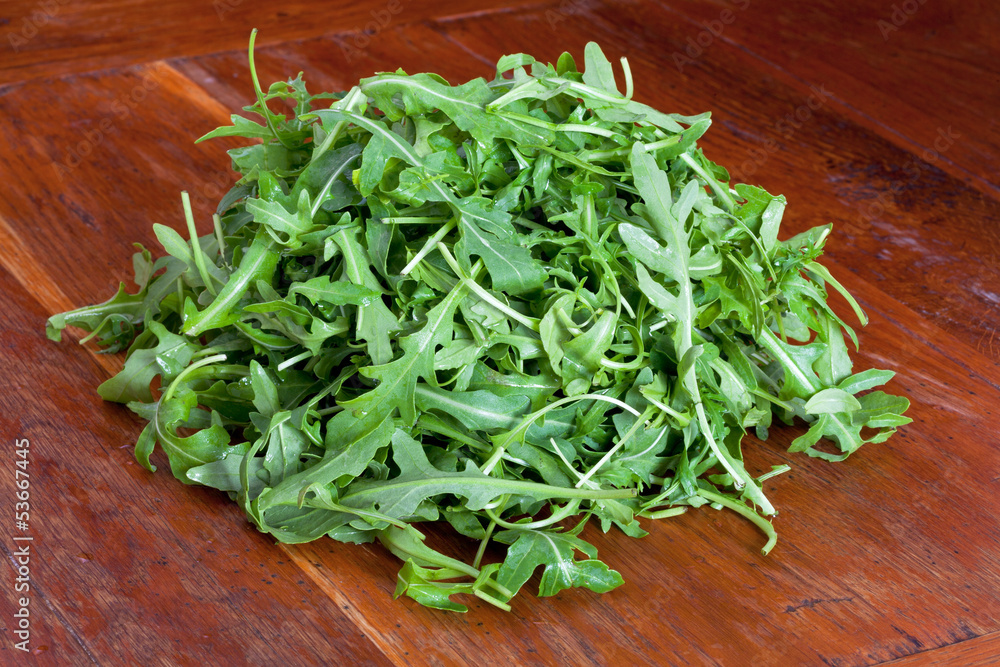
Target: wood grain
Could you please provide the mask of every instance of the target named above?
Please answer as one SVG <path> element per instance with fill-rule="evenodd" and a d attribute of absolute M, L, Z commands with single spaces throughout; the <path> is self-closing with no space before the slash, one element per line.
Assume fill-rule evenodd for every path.
<path fill-rule="evenodd" d="M 415 4 L 347 60 L 351 36 L 327 28 L 356 22 L 371 6 L 287 4 L 289 16 L 251 7 L 222 26 L 206 22 L 212 5 L 171 0 L 145 15 L 130 3 L 70 4 L 21 60 L 3 59 L 0 75 L 13 83 L 0 93 L 0 178 L 6 187 L 0 202 L 0 378 L 0 432 L 32 440 L 40 556 L 31 576 L 40 603 L 30 664 L 439 664 L 838 665 L 995 664 L 1000 658 L 1000 485 L 996 421 L 1000 398 L 996 239 L 1000 210 L 985 167 L 1000 159 L 992 120 L 996 92 L 947 78 L 950 69 L 989 80 L 992 16 L 975 23 L 965 7 L 928 5 L 891 38 L 892 58 L 872 35 L 849 29 L 867 24 L 877 10 L 824 3 L 800 12 L 761 0 L 708 47 L 693 66 L 678 72 L 670 56 L 726 6 L 708 2 L 555 2 L 465 16 L 459 3 Z M 706 154 L 790 199 L 784 234 L 834 221 L 829 265 L 872 316 L 856 364 L 899 369 L 892 389 L 911 397 L 915 422 L 887 443 L 864 449 L 835 466 L 783 451 L 801 428 L 777 428 L 770 442 L 748 441 L 745 452 L 752 473 L 786 461 L 793 471 L 767 482 L 781 540 L 769 558 L 758 555 L 762 537 L 744 520 L 705 508 L 650 527 L 641 541 L 587 529 L 603 558 L 624 575 L 627 584 L 606 596 L 571 590 L 551 598 L 519 597 L 510 615 L 471 600 L 469 615 L 447 615 L 391 598 L 398 560 L 376 545 L 346 545 L 327 540 L 279 547 L 254 531 L 226 496 L 178 484 L 165 468 L 151 475 L 133 462 L 130 448 L 142 425 L 122 407 L 102 403 L 92 390 L 121 360 L 44 340 L 43 319 L 56 310 L 108 297 L 118 280 L 128 281 L 133 240 L 157 249 L 151 223 L 182 227 L 178 191 L 191 190 L 201 226 L 230 180 L 225 142 L 191 143 L 251 100 L 243 44 L 250 22 L 271 16 L 274 33 L 257 57 L 262 80 L 282 79 L 303 69 L 312 89 L 342 89 L 378 69 L 434 70 L 454 81 L 488 74 L 498 54 L 525 50 L 551 60 L 596 38 L 610 55 L 628 55 L 641 100 L 681 113 L 713 109 L 716 124 L 705 139 Z M 908 178 L 935 125 L 963 127 L 962 140 Z M 790 132 L 779 120 L 809 104 L 812 84 L 836 92 Z M 476 546 L 440 527 L 429 527 L 429 540 L 470 559 Z M 104 25 L 123 42 L 116 51 L 87 37 Z M 922 79 L 943 98 L 921 105 L 912 83 Z M 938 26 L 961 44 L 907 37 Z M 5 633 L 15 606 L 8 594 L 0 603 Z M 4 16 L 32 10 L 19 0 L 3 8 Z M 24 658 L 4 642 L 0 662 Z M 965 135 L 965 126 L 981 122 L 987 131 Z"/>
<path fill-rule="evenodd" d="M 716 41 L 737 44 L 773 67 L 776 76 L 803 86 L 823 84 L 836 93 L 831 102 L 838 110 L 892 142 L 916 154 L 935 154 L 943 169 L 996 197 L 1000 190 L 996 175 L 1000 162 L 1000 129 L 995 112 L 1000 104 L 1000 71 L 996 65 L 1000 50 L 1000 14 L 988 0 L 959 3 L 840 3 L 827 0 L 812 3 L 805 9 L 772 0 L 739 0 L 731 3 L 690 0 L 660 2 L 663 15 L 687 17 L 685 45 L 675 51 L 684 67 L 689 65 L 684 59 L 694 53 L 692 67 L 696 72 L 703 59 L 698 55 L 700 43 L 713 50 Z M 950 127 L 961 138 L 942 152 L 941 131 Z M 722 23 L 722 13 L 728 9 L 733 13 L 730 24 Z"/>
<path fill-rule="evenodd" d="M 435 16 L 480 14 L 526 4 L 529 0 L 506 0 L 484 4 L 470 0 L 378 0 L 363 2 L 328 1 L 323 3 L 289 0 L 280 3 L 258 3 L 245 0 L 214 0 L 205 3 L 188 0 L 163 0 L 156 2 L 80 2 L 73 0 L 5 0 L 0 11 L 0 85 L 26 80 L 140 64 L 157 60 L 229 50 L 244 51 L 252 28 L 260 30 L 258 45 L 278 43 L 290 39 L 329 34 L 346 35 L 345 55 L 364 50 L 366 44 L 388 26 L 397 26 Z"/>

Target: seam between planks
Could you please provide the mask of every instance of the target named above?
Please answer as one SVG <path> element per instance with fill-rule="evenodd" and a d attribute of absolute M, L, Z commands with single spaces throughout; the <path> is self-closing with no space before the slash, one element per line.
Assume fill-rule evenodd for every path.
<path fill-rule="evenodd" d="M 986 665 L 991 663 L 984 662 L 988 658 L 1000 658 L 1000 632 L 991 632 L 986 634 L 937 647 L 922 650 L 877 664 L 881 666 L 889 666 L 898 665 L 902 667 L 919 664 L 945 664 L 936 661 L 949 659 L 956 660 L 969 658 L 969 655 L 955 655 L 959 652 L 969 649 L 978 650 L 980 646 L 987 646 L 986 650 L 976 663 L 964 663 L 954 662 L 950 664 L 971 664 Z"/>

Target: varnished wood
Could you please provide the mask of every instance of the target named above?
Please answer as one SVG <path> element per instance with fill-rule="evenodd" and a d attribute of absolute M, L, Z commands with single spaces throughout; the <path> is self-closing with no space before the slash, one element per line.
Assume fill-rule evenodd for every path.
<path fill-rule="evenodd" d="M 711 51 L 717 42 L 735 43 L 769 65 L 774 77 L 806 85 L 824 85 L 835 95 L 831 102 L 839 112 L 916 155 L 938 154 L 934 161 L 950 173 L 996 195 L 1000 190 L 1000 132 L 995 113 L 1000 104 L 1000 70 L 996 67 L 1000 51 L 1000 14 L 991 0 L 974 0 L 966 3 L 921 1 L 884 3 L 837 2 L 833 0 L 811 1 L 807 7 L 775 0 L 741 0 L 731 3 L 696 0 L 657 0 L 661 15 L 687 19 L 685 42 L 677 52 L 698 54 L 698 39 Z M 961 136 L 943 152 L 940 132 L 950 127 Z M 722 25 L 722 14 L 727 8 L 733 10 L 731 23 Z M 696 57 L 693 70 L 708 59 Z"/>
<path fill-rule="evenodd" d="M 893 667 L 919 667 L 925 665 L 935 665 L 935 667 L 992 667 L 997 664 L 997 658 L 1000 653 L 1000 632 L 988 635 L 955 644 L 939 650 L 919 653 L 887 663 Z"/>
<path fill-rule="evenodd" d="M 737 516 L 704 508 L 649 527 L 651 535 L 639 541 L 587 528 L 602 557 L 625 576 L 626 585 L 605 596 L 572 590 L 551 598 L 519 597 L 509 615 L 472 600 L 469 615 L 447 615 L 391 598 L 398 561 L 376 545 L 345 545 L 327 540 L 281 547 L 255 532 L 227 497 L 175 482 L 159 455 L 154 476 L 134 464 L 130 449 L 142 424 L 123 408 L 102 403 L 92 390 L 121 360 L 45 341 L 42 324 L 51 312 L 107 297 L 117 280 L 128 280 L 133 240 L 157 249 L 152 222 L 182 227 L 178 191 L 191 190 L 201 226 L 230 177 L 224 142 L 191 143 L 250 100 L 241 18 L 218 30 L 179 21 L 212 8 L 173 0 L 147 16 L 108 20 L 126 39 L 117 54 L 81 38 L 101 13 L 66 4 L 63 24 L 26 61 L 2 60 L 0 75 L 13 82 L 0 97 L 0 174 L 6 193 L 0 200 L 0 372 L 7 383 L 0 399 L 2 432 L 32 440 L 40 556 L 33 574 L 41 609 L 33 626 L 36 664 L 356 664 L 708 664 L 741 665 L 995 664 L 1000 658 L 1000 479 L 997 475 L 1000 341 L 995 341 L 1000 263 L 994 250 L 1000 203 L 982 166 L 1000 161 L 994 126 L 947 151 L 901 189 L 901 166 L 921 153 L 927 127 L 989 119 L 996 93 L 947 79 L 946 59 L 964 72 L 989 73 L 989 20 L 973 26 L 963 7 L 924 9 L 892 37 L 893 58 L 868 34 L 845 39 L 845 27 L 875 16 L 848 3 L 805 11 L 758 2 L 681 73 L 670 56 L 725 6 L 692 0 L 676 3 L 559 2 L 460 17 L 457 3 L 412 5 L 415 18 L 388 25 L 369 46 L 344 60 L 345 36 L 324 36 L 376 7 L 333 4 L 277 21 L 257 58 L 265 82 L 304 71 L 312 89 L 343 89 L 378 69 L 434 70 L 454 81 L 490 74 L 491 63 L 504 52 L 528 51 L 548 60 L 597 39 L 611 56 L 629 56 L 640 99 L 673 112 L 713 111 L 715 122 L 704 143 L 707 155 L 735 170 L 756 159 L 750 180 L 789 196 L 785 235 L 828 221 L 836 225 L 828 263 L 871 315 L 856 364 L 897 369 L 892 389 L 912 398 L 914 422 L 886 444 L 867 447 L 835 466 L 783 451 L 802 428 L 775 428 L 772 441 L 745 443 L 751 473 L 788 461 L 793 471 L 769 481 L 780 539 L 770 557 L 760 557 L 761 536 Z M 809 102 L 810 86 L 825 85 L 837 93 L 787 136 L 775 122 Z M 963 43 L 924 52 L 903 30 L 928 30 L 937 22 L 942 33 L 965 35 Z M 477 546 L 441 528 L 429 528 L 429 539 L 469 559 Z M 911 82 L 921 77 L 953 96 L 917 107 Z M 163 50 L 151 47 L 151 25 L 178 38 Z M 114 2 L 102 4 L 103 16 L 131 15 Z M 773 43 L 761 27 L 769 15 L 779 24 Z M 4 625 L 14 611 L 10 594 L 0 600 Z M 23 657 L 4 642 L 3 663 Z M 752 157 L 771 138 L 777 150 Z M 839 44 L 847 54 L 841 63 L 831 56 Z"/>
<path fill-rule="evenodd" d="M 285 0 L 279 3 L 262 3 L 249 0 L 160 0 L 156 2 L 75 2 L 71 0 L 6 0 L 0 8 L 0 85 L 36 78 L 107 69 L 175 57 L 185 57 L 226 50 L 244 50 L 252 28 L 260 29 L 259 45 L 274 44 L 290 39 L 338 33 L 346 38 L 344 52 L 360 51 L 385 28 L 436 17 L 486 13 L 526 3 L 530 0 L 505 0 L 483 3 L 472 0 L 384 0 L 365 2 Z"/>

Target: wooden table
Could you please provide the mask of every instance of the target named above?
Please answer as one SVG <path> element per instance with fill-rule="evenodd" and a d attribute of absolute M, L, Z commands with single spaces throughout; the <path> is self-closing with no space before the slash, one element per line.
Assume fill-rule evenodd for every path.
<path fill-rule="evenodd" d="M 391 0 L 385 3 L 312 2 L 7 0 L 0 12 L 0 350 L 4 557 L 15 566 L 14 444 L 29 439 L 31 476 L 30 649 L 28 657 L 13 648 L 17 598 L 13 568 L 4 570 L 0 611 L 4 664 L 601 664 L 732 665 L 1000 664 L 1000 343 L 1000 183 L 999 13 L 992 2 L 813 2 L 808 7 L 774 0 L 619 2 L 592 0 L 516 1 L 485 8 L 472 0 Z M 44 339 L 44 319 L 54 312 L 106 298 L 119 279 L 128 280 L 133 240 L 156 248 L 151 223 L 183 227 L 178 191 L 192 191 L 201 225 L 231 178 L 223 142 L 191 143 L 252 99 L 244 47 L 253 26 L 261 28 L 257 63 L 265 82 L 304 72 L 312 89 L 339 90 L 378 70 L 436 71 L 454 82 L 490 73 L 498 55 L 526 50 L 548 61 L 597 39 L 609 55 L 629 57 L 639 99 L 669 111 L 715 114 L 704 150 L 746 180 L 789 197 L 784 235 L 833 221 L 828 264 L 871 314 L 857 364 L 899 370 L 890 390 L 910 396 L 914 421 L 886 444 L 867 447 L 843 464 L 829 464 L 783 451 L 801 428 L 777 429 L 769 443 L 748 443 L 747 457 L 758 471 L 789 460 L 794 470 L 773 481 L 780 543 L 768 558 L 760 556 L 760 535 L 737 515 L 704 509 L 653 526 L 642 541 L 591 533 L 604 558 L 628 583 L 604 597 L 580 590 L 538 600 L 527 593 L 509 614 L 475 603 L 467 615 L 448 615 L 390 599 L 398 561 L 379 547 L 324 542 L 280 547 L 254 530 L 228 498 L 140 468 L 130 452 L 142 424 L 122 406 L 102 403 L 93 390 L 122 360 Z M 454 539 L 460 554 L 473 546 Z"/>

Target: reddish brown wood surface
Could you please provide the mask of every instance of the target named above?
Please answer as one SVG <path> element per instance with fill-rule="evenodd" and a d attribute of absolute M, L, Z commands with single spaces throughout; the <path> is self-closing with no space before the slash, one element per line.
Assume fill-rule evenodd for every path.
<path fill-rule="evenodd" d="M 485 10 L 475 0 L 382 0 L 367 2 L 286 0 L 280 3 L 262 3 L 249 0 L 185 0 L 81 2 L 74 0 L 5 0 L 0 12 L 3 58 L 0 62 L 0 85 L 30 78 L 101 70 L 168 58 L 187 57 L 232 49 L 244 50 L 250 29 L 259 28 L 261 45 L 310 36 L 339 34 L 343 40 L 342 58 L 364 49 L 381 30 L 431 18 L 477 14 Z M 529 0 L 507 0 L 500 4 L 506 8 L 530 4 Z"/>
<path fill-rule="evenodd" d="M 982 637 L 952 645 L 929 653 L 916 653 L 889 663 L 894 667 L 916 667 L 923 665 L 932 664 L 941 667 L 993 667 L 997 661 L 997 657 L 1000 652 L 1000 634 L 994 633 Z"/>
<path fill-rule="evenodd" d="M 998 307 L 1000 216 L 996 11 L 970 3 L 924 3 L 884 40 L 878 21 L 894 12 L 852 3 L 817 3 L 809 10 L 778 2 L 557 2 L 479 9 L 463 2 L 406 2 L 362 49 L 350 30 L 389 4 L 299 3 L 263 6 L 231 0 L 223 21 L 210 3 L 64 3 L 15 54 L 10 38 L 42 4 L 16 0 L 0 11 L 0 170 L 0 295 L 1 432 L 6 446 L 28 437 L 33 456 L 32 664 L 447 664 L 474 663 L 743 665 L 996 664 L 1000 659 L 1000 480 Z M 715 124 L 703 143 L 713 160 L 789 199 L 785 235 L 825 221 L 836 225 L 828 263 L 872 316 L 856 364 L 898 369 L 893 389 L 910 397 L 915 421 L 887 443 L 867 448 L 834 466 L 783 451 L 799 429 L 778 429 L 769 443 L 747 443 L 751 472 L 787 461 L 794 470 L 770 482 L 780 543 L 768 558 L 759 556 L 760 535 L 732 514 L 703 509 L 653 526 L 644 540 L 591 533 L 604 559 L 623 574 L 627 584 L 604 597 L 578 591 L 537 599 L 525 594 L 509 615 L 474 603 L 467 616 L 447 615 L 391 598 L 398 561 L 379 547 L 324 542 L 280 547 L 253 530 L 228 498 L 140 469 L 130 452 L 141 425 L 125 408 L 102 403 L 93 390 L 121 361 L 45 340 L 43 322 L 50 313 L 107 297 L 117 280 L 129 278 L 132 241 L 155 248 L 154 221 L 181 227 L 179 190 L 192 191 L 201 224 L 230 179 L 224 142 L 191 143 L 251 100 L 243 42 L 251 25 L 263 29 L 258 68 L 265 81 L 304 71 L 312 89 L 342 89 L 378 69 L 434 70 L 454 81 L 487 74 L 498 55 L 525 50 L 547 60 L 597 39 L 611 56 L 628 56 L 641 100 L 679 113 L 712 110 Z M 0 662 L 25 661 L 13 647 L 14 569 L 7 569 L 0 604 Z M 440 529 L 429 538 L 470 557 L 475 546 Z M 5 455 L 4 508 L 14 509 L 13 458 Z M 13 565 L 14 528 L 0 521 L 4 558 Z M 935 148 L 935 131 L 951 126 L 960 136 Z M 708 44 L 677 68 L 690 40 Z"/>

